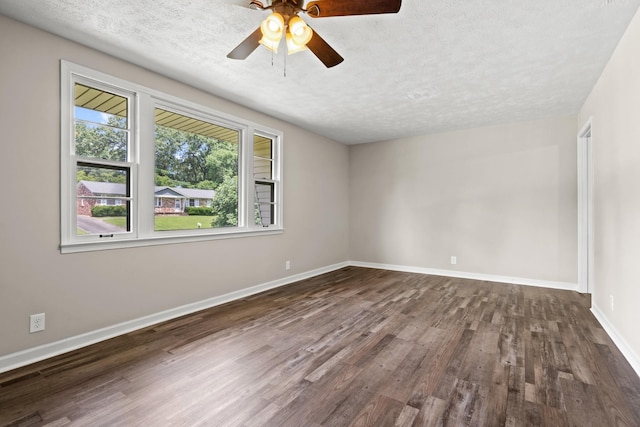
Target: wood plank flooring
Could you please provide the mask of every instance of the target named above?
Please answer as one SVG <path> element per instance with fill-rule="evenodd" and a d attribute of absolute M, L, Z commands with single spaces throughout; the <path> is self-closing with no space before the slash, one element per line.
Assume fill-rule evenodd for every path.
<path fill-rule="evenodd" d="M 350 267 L 157 325 L 0 375 L 0 426 L 16 426 L 297 426 L 640 426 L 640 380 L 589 311 L 589 298 L 573 292 L 380 270 Z"/>

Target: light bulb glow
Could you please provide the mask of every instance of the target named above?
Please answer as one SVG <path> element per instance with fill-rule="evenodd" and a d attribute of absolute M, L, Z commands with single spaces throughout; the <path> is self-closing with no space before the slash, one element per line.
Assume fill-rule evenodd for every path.
<path fill-rule="evenodd" d="M 291 18 L 289 23 L 289 27 L 291 34 L 297 36 L 301 36 L 304 32 L 305 26 L 306 28 L 306 24 L 300 17 L 296 16 Z"/>
<path fill-rule="evenodd" d="M 267 21 L 269 30 L 275 32 L 277 32 L 280 28 L 279 23 L 275 20 L 272 19 Z"/>
<path fill-rule="evenodd" d="M 305 49 L 306 45 L 311 39 L 313 35 L 312 29 L 298 16 L 293 16 L 288 23 L 288 29 L 287 40 L 288 50 L 291 54 Z"/>
<path fill-rule="evenodd" d="M 272 42 L 279 42 L 281 39 L 284 32 L 284 20 L 282 16 L 278 13 L 273 13 L 261 23 L 261 31 L 263 35 L 263 39 L 266 39 Z"/>

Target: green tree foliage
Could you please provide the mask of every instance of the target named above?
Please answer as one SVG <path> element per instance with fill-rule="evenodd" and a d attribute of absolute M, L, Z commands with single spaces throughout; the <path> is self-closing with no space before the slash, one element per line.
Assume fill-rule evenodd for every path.
<path fill-rule="evenodd" d="M 217 183 L 214 182 L 209 180 L 198 182 L 195 186 L 196 189 L 202 189 L 207 190 L 214 189 L 217 187 Z"/>
<path fill-rule="evenodd" d="M 155 145 L 155 185 L 161 186 L 206 189 L 217 191 L 213 204 L 216 226 L 237 226 L 237 214 L 238 192 L 237 187 L 238 165 L 238 144 L 166 127 L 156 126 Z M 109 118 L 107 126 L 87 124 L 83 122 L 76 122 L 76 153 L 81 156 L 110 160 L 125 161 L 127 152 L 127 133 L 122 130 L 125 126 L 125 119 L 113 116 Z M 124 182 L 126 178 L 122 173 L 105 168 L 82 168 L 78 170 L 78 180 L 110 182 Z"/>
<path fill-rule="evenodd" d="M 123 130 L 125 119 L 114 116 L 110 116 L 106 125 L 90 124 L 83 122 L 76 122 L 75 129 L 75 146 L 76 154 L 80 156 L 108 160 L 125 161 L 127 154 L 127 133 Z M 127 178 L 120 172 L 105 168 L 84 168 L 80 167 L 78 170 L 77 180 L 124 183 Z"/>
<path fill-rule="evenodd" d="M 77 122 L 75 130 L 76 152 L 77 155 L 108 160 L 125 161 L 127 153 L 127 132 L 119 128 L 123 127 L 124 119 L 112 115 L 108 120 L 108 126 L 88 124 L 84 122 Z"/>
<path fill-rule="evenodd" d="M 238 193 L 237 186 L 238 164 L 238 148 L 237 144 L 169 128 L 158 126 L 156 130 L 156 185 L 175 186 L 179 185 L 186 188 L 211 189 L 216 190 L 216 195 L 212 203 L 212 210 L 215 218 L 211 225 L 215 227 L 237 226 L 238 220 Z"/>
<path fill-rule="evenodd" d="M 155 179 L 155 185 L 159 186 L 170 187 L 176 186 L 175 181 L 167 176 L 161 175 L 157 174 L 156 172 Z"/>
<path fill-rule="evenodd" d="M 156 127 L 156 163 L 155 167 L 156 177 L 164 177 L 177 181 L 185 182 L 185 187 L 207 189 L 214 189 L 224 181 L 229 176 L 237 176 L 238 170 L 238 149 L 237 144 L 223 141 L 208 137 L 165 127 L 160 126 Z"/>
<path fill-rule="evenodd" d="M 215 149 L 206 157 L 207 173 L 207 179 L 215 183 L 216 186 L 222 184 L 226 178 L 232 176 L 237 177 L 238 173 L 238 155 L 237 146 L 227 143 L 217 143 Z"/>
<path fill-rule="evenodd" d="M 216 188 L 216 195 L 212 204 L 212 210 L 215 217 L 211 224 L 214 227 L 238 226 L 238 202 L 237 177 L 229 176 Z"/>

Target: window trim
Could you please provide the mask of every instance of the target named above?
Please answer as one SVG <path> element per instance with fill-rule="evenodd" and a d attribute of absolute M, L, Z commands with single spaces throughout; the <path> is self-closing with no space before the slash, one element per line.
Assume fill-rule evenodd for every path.
<path fill-rule="evenodd" d="M 136 247 L 279 234 L 284 233 L 283 218 L 283 203 L 282 158 L 283 132 L 254 122 L 218 111 L 206 106 L 100 72 L 65 60 L 61 60 L 61 234 L 60 253 L 68 253 Z M 155 166 L 155 132 L 154 111 L 156 107 L 164 108 L 168 107 L 184 114 L 194 115 L 224 126 L 230 126 L 240 131 L 238 176 L 239 186 L 238 227 L 214 229 L 209 228 L 167 231 L 154 231 L 153 214 L 156 205 L 153 191 Z M 76 164 L 85 160 L 73 155 L 74 121 L 74 82 L 86 83 L 108 91 L 116 91 L 117 95 L 130 94 L 129 115 L 130 143 L 127 162 L 117 162 L 130 167 L 131 181 L 131 231 L 115 234 L 107 240 L 95 235 L 78 235 L 76 225 L 77 217 Z M 275 224 L 268 227 L 255 226 L 252 216 L 255 181 L 253 175 L 253 139 L 255 134 L 271 138 L 274 146 L 274 172 L 276 209 Z M 91 159 L 91 163 L 108 163 L 108 161 Z"/>

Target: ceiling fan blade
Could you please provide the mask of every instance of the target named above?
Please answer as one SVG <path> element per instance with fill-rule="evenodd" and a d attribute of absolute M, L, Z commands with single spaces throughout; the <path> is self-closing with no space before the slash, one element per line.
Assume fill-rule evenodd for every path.
<path fill-rule="evenodd" d="M 260 44 L 259 43 L 262 37 L 262 34 L 260 28 L 258 28 L 226 56 L 231 59 L 245 60 Z"/>
<path fill-rule="evenodd" d="M 260 1 L 254 0 L 250 2 L 249 8 L 254 9 L 264 9 L 265 7 L 263 3 Z"/>
<path fill-rule="evenodd" d="M 344 60 L 325 40 L 321 38 L 314 29 L 313 35 L 310 41 L 306 45 L 308 49 L 312 51 L 317 58 L 328 68 L 330 68 L 339 64 Z"/>
<path fill-rule="evenodd" d="M 306 6 L 307 15 L 314 18 L 338 16 L 362 15 L 375 14 L 397 13 L 400 9 L 402 0 L 352 0 L 348 1 L 342 0 L 320 0 L 308 2 Z"/>
<path fill-rule="evenodd" d="M 270 6 L 270 0 L 263 1 L 255 0 L 225 0 L 225 4 L 226 3 L 237 6 L 254 9 L 263 9 L 267 6 Z M 265 7 L 264 3 L 268 3 Z"/>

